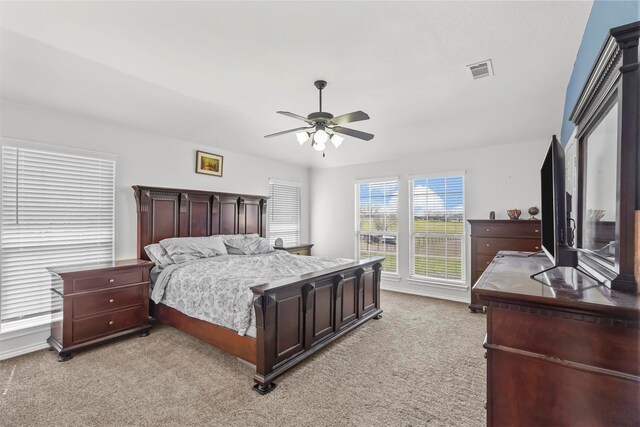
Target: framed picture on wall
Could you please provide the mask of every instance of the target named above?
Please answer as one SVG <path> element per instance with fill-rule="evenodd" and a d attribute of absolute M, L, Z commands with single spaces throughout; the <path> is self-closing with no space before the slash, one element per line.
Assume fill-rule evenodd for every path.
<path fill-rule="evenodd" d="M 205 152 L 197 151 L 196 154 L 196 173 L 198 173 L 220 177 L 224 176 L 223 175 L 223 156 Z"/>

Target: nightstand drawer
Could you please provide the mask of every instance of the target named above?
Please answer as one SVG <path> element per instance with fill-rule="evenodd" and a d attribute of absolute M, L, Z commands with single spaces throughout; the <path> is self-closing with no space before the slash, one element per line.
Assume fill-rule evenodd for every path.
<path fill-rule="evenodd" d="M 73 344 L 95 338 L 137 326 L 142 325 L 142 305 L 121 310 L 107 313 L 97 316 L 73 321 Z"/>
<path fill-rule="evenodd" d="M 298 255 L 309 256 L 310 254 L 310 249 L 305 248 L 301 248 L 303 249 L 289 250 L 288 252 L 294 255 Z"/>
<path fill-rule="evenodd" d="M 115 272 L 107 272 L 103 274 L 89 277 L 84 277 L 73 280 L 73 291 L 75 292 L 91 290 L 111 287 L 129 284 L 139 283 L 143 281 L 143 272 L 140 268 L 134 270 Z"/>
<path fill-rule="evenodd" d="M 122 308 L 142 304 L 143 293 L 141 284 L 124 288 L 93 292 L 79 295 L 73 297 L 73 319 L 90 315 L 97 314 Z"/>

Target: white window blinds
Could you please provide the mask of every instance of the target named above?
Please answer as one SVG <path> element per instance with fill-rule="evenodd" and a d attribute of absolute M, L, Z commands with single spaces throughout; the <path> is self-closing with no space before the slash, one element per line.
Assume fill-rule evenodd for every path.
<path fill-rule="evenodd" d="M 397 249 L 398 227 L 398 180 L 381 180 L 379 181 L 355 183 L 356 211 L 356 237 L 357 243 L 356 258 L 361 259 L 376 256 L 386 256 L 383 266 L 383 271 L 391 273 L 397 273 Z"/>
<path fill-rule="evenodd" d="M 24 320 L 50 314 L 50 275 L 45 268 L 75 264 L 94 263 L 113 260 L 114 247 L 114 207 L 115 163 L 113 159 L 95 158 L 36 149 L 28 149 L 2 145 L 2 216 L 0 254 L 0 328 L 14 321 Z"/>
<path fill-rule="evenodd" d="M 269 234 L 270 243 L 273 244 L 277 238 L 281 238 L 285 245 L 296 245 L 300 243 L 300 185 L 296 183 L 290 183 L 282 181 L 270 180 L 270 198 L 268 202 Z"/>
<path fill-rule="evenodd" d="M 410 228 L 411 234 L 410 268 L 412 277 L 446 280 L 458 282 L 464 282 L 464 176 L 451 176 L 414 179 L 410 181 L 410 203 L 412 212 Z"/>

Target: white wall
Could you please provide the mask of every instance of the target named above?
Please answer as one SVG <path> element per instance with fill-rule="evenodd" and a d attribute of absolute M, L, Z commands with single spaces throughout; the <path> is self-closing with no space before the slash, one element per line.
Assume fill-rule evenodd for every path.
<path fill-rule="evenodd" d="M 207 190 L 262 195 L 269 195 L 268 178 L 274 178 L 301 183 L 301 239 L 306 242 L 309 238 L 309 172 L 308 168 L 215 148 L 215 135 L 210 146 L 126 128 L 82 117 L 68 115 L 6 102 L 1 103 L 0 120 L 2 137 L 15 138 L 48 144 L 116 154 L 116 259 L 136 258 L 136 212 L 132 186 L 137 184 L 163 187 Z M 195 173 L 195 153 L 197 149 L 218 154 L 224 156 L 223 177 L 219 178 Z"/>
<path fill-rule="evenodd" d="M 467 302 L 470 296 L 470 256 L 469 227 L 466 223 L 466 267 L 467 287 L 459 288 L 433 283 L 427 284 L 409 281 L 409 237 L 408 180 L 411 175 L 457 172 L 465 171 L 465 214 L 467 219 L 489 218 L 489 211 L 496 211 L 496 218 L 507 218 L 506 209 L 517 208 L 523 211 L 522 218 L 528 218 L 527 209 L 535 205 L 540 206 L 540 188 L 539 171 L 550 140 L 516 142 L 511 144 L 453 151 L 421 154 L 402 159 L 329 169 L 315 169 L 311 171 L 311 240 L 315 245 L 313 254 L 351 258 L 355 257 L 355 220 L 354 181 L 359 179 L 399 176 L 399 231 L 398 246 L 399 262 L 398 269 L 400 281 L 382 280 L 385 288 Z"/>

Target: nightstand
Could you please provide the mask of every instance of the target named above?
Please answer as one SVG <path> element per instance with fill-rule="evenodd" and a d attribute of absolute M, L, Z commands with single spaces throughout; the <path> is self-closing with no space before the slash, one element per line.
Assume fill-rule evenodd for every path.
<path fill-rule="evenodd" d="M 284 250 L 292 254 L 296 255 L 311 256 L 311 249 L 313 246 L 313 244 L 297 244 L 299 245 L 278 246 L 274 246 L 274 249 L 279 250 Z"/>
<path fill-rule="evenodd" d="M 153 267 L 153 262 L 133 259 L 90 265 L 81 265 L 62 268 L 49 268 L 52 279 L 51 295 L 52 301 L 52 312 L 51 335 L 47 341 L 51 348 L 59 353 L 58 360 L 62 362 L 71 359 L 73 351 L 132 333 L 138 333 L 142 336 L 148 335 L 151 325 L 149 321 L 149 270 Z"/>

